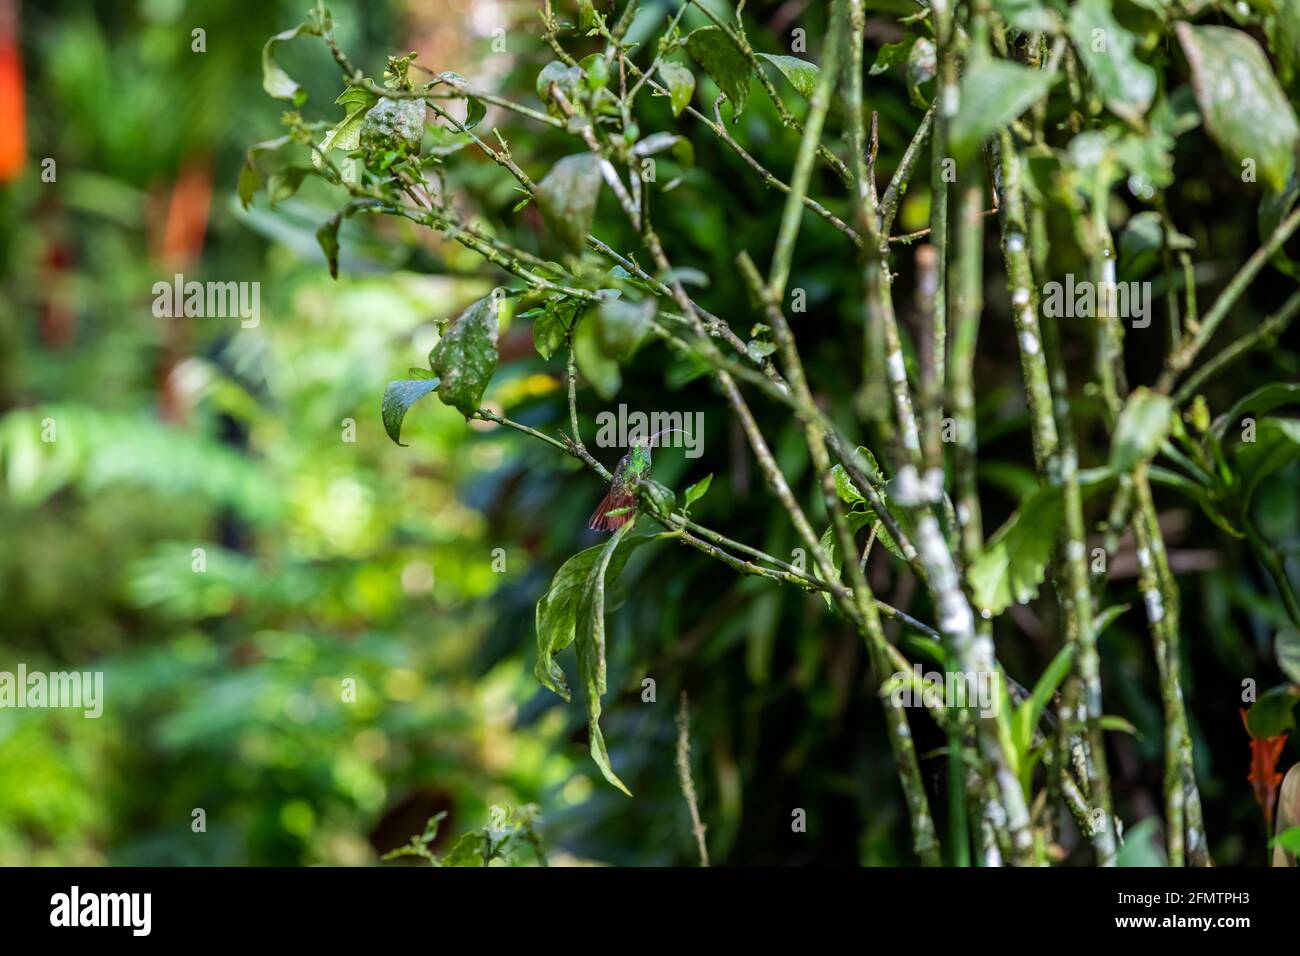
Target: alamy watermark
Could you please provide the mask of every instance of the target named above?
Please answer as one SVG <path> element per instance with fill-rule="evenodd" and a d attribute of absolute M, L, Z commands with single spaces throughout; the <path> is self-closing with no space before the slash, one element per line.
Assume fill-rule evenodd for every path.
<path fill-rule="evenodd" d="M 87 718 L 99 718 L 103 711 L 103 671 L 75 672 L 28 672 L 25 664 L 20 663 L 16 672 L 0 671 L 0 708 L 55 708 L 82 709 Z"/>
<path fill-rule="evenodd" d="M 1151 283 L 1138 281 L 1116 282 L 1112 279 L 1095 282 L 1087 280 L 1076 282 L 1073 274 L 1066 274 L 1064 283 L 1053 281 L 1043 286 L 1042 312 L 1046 317 L 1089 318 L 1102 315 L 1131 320 L 1132 329 L 1144 329 L 1151 325 L 1151 306 L 1152 294 Z"/>
<path fill-rule="evenodd" d="M 69 892 L 53 894 L 50 899 L 51 910 L 49 921 L 52 927 L 128 927 L 136 937 L 149 936 L 151 931 L 152 894 L 147 892 L 98 893 L 81 891 L 79 885 L 72 885 Z"/>
<path fill-rule="evenodd" d="M 254 328 L 260 324 L 260 282 L 185 281 L 184 276 L 178 272 L 171 282 L 163 280 L 155 283 L 152 287 L 154 298 L 152 311 L 154 316 L 160 318 L 188 317 L 193 318 L 240 318 L 241 328 Z"/>
<path fill-rule="evenodd" d="M 1001 674 L 996 671 L 973 671 L 923 672 L 921 664 L 916 662 L 910 672 L 900 671 L 892 675 L 890 701 L 896 707 L 957 708 L 978 707 L 980 716 L 986 718 L 995 716 L 999 705 Z"/>
<path fill-rule="evenodd" d="M 603 448 L 629 448 L 636 444 L 649 444 L 655 447 L 680 447 L 685 449 L 685 458 L 694 459 L 701 457 L 704 427 L 704 412 L 628 412 L 626 404 L 620 403 L 616 412 L 604 410 L 596 415 L 597 426 L 596 445 Z"/>

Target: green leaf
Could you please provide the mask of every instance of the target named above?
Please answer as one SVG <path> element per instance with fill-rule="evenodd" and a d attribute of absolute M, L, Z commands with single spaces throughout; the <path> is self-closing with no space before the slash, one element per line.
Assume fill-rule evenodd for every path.
<path fill-rule="evenodd" d="M 743 111 L 747 102 L 752 76 L 749 63 L 727 34 L 718 26 L 705 26 L 692 31 L 685 40 L 685 46 L 688 53 L 713 79 L 732 105 L 734 116 L 738 117 Z"/>
<path fill-rule="evenodd" d="M 1238 425 L 1247 413 L 1257 414 L 1270 411 L 1281 406 L 1291 404 L 1300 404 L 1300 383 L 1273 382 L 1257 388 L 1238 401 L 1225 413 L 1217 417 L 1212 426 L 1212 432 L 1221 440 L 1228 428 L 1234 425 Z"/>
<path fill-rule="evenodd" d="M 576 363 L 583 376 L 602 399 L 609 400 L 615 396 L 621 387 L 621 374 L 618 362 L 607 355 L 601 344 L 596 324 L 591 321 L 584 321 L 579 325 L 574 337 L 574 348 Z"/>
<path fill-rule="evenodd" d="M 905 64 L 917 39 L 916 35 L 909 35 L 900 42 L 886 44 L 881 47 L 869 71 L 869 75 L 874 76 L 882 73 L 894 66 Z"/>
<path fill-rule="evenodd" d="M 338 260 L 339 248 L 338 233 L 344 213 L 340 212 L 334 215 L 318 228 L 316 232 L 316 238 L 325 256 L 330 274 L 333 279 L 338 279 Z"/>
<path fill-rule="evenodd" d="M 1281 670 L 1293 683 L 1300 684 L 1300 632 L 1293 628 L 1285 628 L 1277 633 L 1275 637 L 1275 656 Z"/>
<path fill-rule="evenodd" d="M 533 674 L 541 684 L 568 701 L 571 696 L 563 672 L 553 658 L 575 640 L 579 598 L 591 571 L 607 546 L 607 542 L 572 555 L 557 572 L 547 592 L 536 606 L 535 620 L 538 649 L 538 658 Z M 607 583 L 617 578 L 634 549 L 653 538 L 646 536 L 621 539 L 610 559 L 606 568 Z"/>
<path fill-rule="evenodd" d="M 446 330 L 430 355 L 430 365 L 441 381 L 438 390 L 439 400 L 456 408 L 468 418 L 479 409 L 483 394 L 498 362 L 498 326 L 497 303 L 495 295 L 490 295 L 470 305 Z"/>
<path fill-rule="evenodd" d="M 1295 161 L 1294 153 L 1300 129 L 1294 110 L 1280 87 L 1260 46 L 1250 35 L 1236 29 L 1216 26 L 1193 26 L 1180 21 L 1175 28 L 1191 68 L 1195 93 L 1206 127 L 1231 163 L 1233 175 L 1239 174 L 1247 161 L 1254 161 L 1259 179 L 1271 192 L 1280 193 L 1285 189 Z"/>
<path fill-rule="evenodd" d="M 407 447 L 400 439 L 401 427 L 406 413 L 413 404 L 438 387 L 439 381 L 436 377 L 418 380 L 391 381 L 386 388 L 382 400 L 381 413 L 386 433 L 396 445 Z"/>
<path fill-rule="evenodd" d="M 1270 847 L 1279 846 L 1293 854 L 1300 854 L 1300 826 L 1295 826 L 1278 833 L 1270 844 Z"/>
<path fill-rule="evenodd" d="M 690 69 L 678 63 L 664 61 L 658 68 L 659 75 L 669 92 L 670 107 L 674 116 L 679 116 L 690 103 L 696 84 L 694 75 Z"/>
<path fill-rule="evenodd" d="M 973 597 L 978 607 L 996 615 L 1015 602 L 1024 603 L 1035 595 L 1045 576 L 1048 562 L 1055 544 L 1062 510 L 1062 495 L 1059 487 L 1042 485 L 1029 495 L 1001 528 L 990 539 L 969 570 L 969 579 Z"/>
<path fill-rule="evenodd" d="M 309 175 L 315 175 L 315 171 L 309 167 L 299 166 L 289 166 L 272 174 L 269 178 L 267 184 L 267 192 L 269 201 L 272 206 L 289 198 L 296 194 L 305 178 Z"/>
<path fill-rule="evenodd" d="M 1059 18 L 1054 11 L 1046 7 L 1038 0 L 993 0 L 993 8 L 1011 24 L 1025 33 L 1041 32 L 1053 34 L 1058 31 L 1060 24 Z"/>
<path fill-rule="evenodd" d="M 606 691 L 606 637 L 604 616 L 607 573 L 621 542 L 635 524 L 631 521 L 621 526 L 605 544 L 585 579 L 576 610 L 576 646 L 579 675 L 586 699 L 591 756 L 608 782 L 631 797 L 631 793 L 615 773 L 610 763 L 599 721 L 602 710 L 601 699 Z"/>
<path fill-rule="evenodd" d="M 1071 9 L 1069 24 L 1070 35 L 1076 49 L 1107 106 L 1116 115 L 1133 122 L 1140 120 L 1151 106 L 1157 89 L 1157 76 L 1154 69 L 1137 59 L 1135 52 L 1137 42 L 1133 35 L 1117 22 L 1111 12 L 1109 0 L 1080 0 Z"/>
<path fill-rule="evenodd" d="M 1098 721 L 1100 728 L 1104 731 L 1124 733 L 1137 738 L 1142 736 L 1131 722 L 1119 716 L 1103 714 Z"/>
<path fill-rule="evenodd" d="M 983 142 L 996 131 L 1008 125 L 1048 93 L 1055 80 L 1054 74 L 999 60 L 980 59 L 970 66 L 960 82 L 960 108 L 950 127 L 950 148 L 959 163 L 970 159 Z"/>
<path fill-rule="evenodd" d="M 851 507 L 847 516 L 853 532 L 870 523 L 875 528 L 878 541 L 893 555 L 901 560 L 905 560 L 900 548 L 890 533 L 879 520 L 867 500 L 859 491 L 842 465 L 837 464 L 831 469 L 838 498 Z M 880 469 L 872 453 L 860 445 L 856 451 L 859 463 L 869 474 L 880 477 Z M 832 532 L 828 540 L 824 534 L 823 541 L 828 541 L 833 547 L 835 539 Z"/>
<path fill-rule="evenodd" d="M 1300 78 L 1300 5 L 1284 0 L 1275 4 L 1276 12 L 1266 23 L 1266 34 L 1279 64 L 1279 73 L 1283 84 L 1294 94 L 1297 82 Z"/>
<path fill-rule="evenodd" d="M 253 198 L 264 182 L 260 173 L 250 160 L 246 160 L 241 168 L 237 183 L 237 193 L 243 208 L 247 210 Z"/>
<path fill-rule="evenodd" d="M 817 64 L 793 56 L 758 53 L 757 56 L 775 65 L 796 90 L 806 99 L 811 99 L 816 85 L 819 69 Z"/>
<path fill-rule="evenodd" d="M 1124 842 L 1115 859 L 1115 867 L 1162 867 L 1166 865 L 1166 861 L 1155 841 L 1157 826 L 1155 819 L 1144 819 L 1127 830 L 1124 837 Z"/>
<path fill-rule="evenodd" d="M 833 524 L 825 530 L 819 541 L 819 547 L 825 552 L 832 567 L 838 572 L 842 565 L 844 558 L 839 552 L 838 539 Z M 845 516 L 851 533 L 856 534 L 861 528 L 877 523 L 873 512 L 867 511 L 850 511 Z M 819 568 L 814 563 L 813 568 L 814 575 L 821 581 L 822 576 Z M 824 592 L 822 595 L 829 608 L 831 604 L 830 595 Z M 851 560 L 856 560 L 856 556 L 850 556 Z"/>
<path fill-rule="evenodd" d="M 593 53 L 579 62 L 579 66 L 583 73 L 584 84 L 589 91 L 594 92 L 603 89 L 608 85 L 609 75 L 609 64 L 603 53 Z"/>
<path fill-rule="evenodd" d="M 573 253 L 581 252 L 594 218 L 602 181 L 598 158 L 590 152 L 568 156 L 558 161 L 539 184 L 535 193 L 538 208 L 549 231 Z"/>
<path fill-rule="evenodd" d="M 929 109 L 930 101 L 922 92 L 921 87 L 934 82 L 937 71 L 937 52 L 933 41 L 924 37 L 917 39 L 908 55 L 906 63 L 906 81 L 910 103 L 920 109 Z"/>
<path fill-rule="evenodd" d="M 1015 715 L 1015 726 L 1018 746 L 1023 754 L 1027 754 L 1032 744 L 1034 730 L 1055 693 L 1069 672 L 1076 646 L 1068 643 L 1058 652 L 1035 684 L 1028 699 L 1017 708 Z"/>
<path fill-rule="evenodd" d="M 1295 205 L 1300 196 L 1300 163 L 1293 167 L 1285 189 L 1278 193 L 1266 192 L 1261 198 L 1258 220 L 1258 232 L 1261 242 L 1267 241 Z M 1290 257 L 1283 247 L 1279 247 L 1270 258 L 1270 262 L 1281 271 L 1295 279 L 1300 280 L 1300 263 Z"/>
<path fill-rule="evenodd" d="M 569 298 L 556 297 L 548 299 L 540 310 L 533 316 L 533 337 L 536 350 L 543 359 L 549 359 L 564 342 L 576 312 L 577 301 Z"/>
<path fill-rule="evenodd" d="M 657 481 L 643 476 L 635 485 L 635 495 L 638 503 L 647 514 L 667 524 L 676 506 L 676 494 L 672 489 Z"/>
<path fill-rule="evenodd" d="M 595 325 L 601 350 L 605 355 L 621 364 L 627 362 L 635 353 L 649 333 L 656 308 L 654 300 L 650 299 L 637 303 L 621 299 L 606 299 L 600 303 L 595 312 Z"/>
<path fill-rule="evenodd" d="M 466 118 L 463 124 L 466 130 L 472 130 L 483 120 L 487 112 L 487 108 L 485 103 L 476 97 L 468 96 L 466 99 Z"/>
<path fill-rule="evenodd" d="M 1152 458 L 1170 433 L 1176 411 L 1172 400 L 1167 396 L 1140 387 L 1131 393 L 1118 418 L 1111 443 L 1110 466 L 1117 473 L 1126 473 L 1141 461 Z"/>
<path fill-rule="evenodd" d="M 547 107 L 549 113 L 554 116 L 563 117 L 563 110 L 552 99 L 551 86 L 555 85 L 573 107 L 580 109 L 580 101 L 577 94 L 583 81 L 582 71 L 576 66 L 569 66 L 558 60 L 549 63 L 539 72 L 536 83 L 536 91 L 539 98 Z"/>
<path fill-rule="evenodd" d="M 712 472 L 703 479 L 687 487 L 683 493 L 684 501 L 684 507 L 688 508 L 692 504 L 706 495 L 710 487 L 713 477 Z"/>
<path fill-rule="evenodd" d="M 237 190 L 239 198 L 244 209 L 248 208 L 254 195 L 263 186 L 265 181 L 256 164 L 257 153 L 274 151 L 292 142 L 288 135 L 257 143 L 249 147 L 238 179 Z"/>
<path fill-rule="evenodd" d="M 1247 711 L 1246 722 L 1247 730 L 1253 738 L 1260 739 L 1275 737 L 1294 729 L 1295 725 L 1293 709 L 1300 697 L 1300 688 L 1289 684 L 1275 687 L 1263 693 Z"/>
<path fill-rule="evenodd" d="M 1266 418 L 1256 424 L 1255 441 L 1241 444 L 1233 462 L 1233 467 L 1241 486 L 1239 506 L 1243 513 L 1247 510 L 1256 488 L 1265 479 L 1300 458 L 1300 419 Z"/>
<path fill-rule="evenodd" d="M 865 499 L 854 484 L 842 465 L 838 464 L 831 468 L 837 494 L 841 501 L 851 506 L 865 504 Z"/>
<path fill-rule="evenodd" d="M 359 146 L 361 132 L 366 114 L 378 100 L 377 96 L 364 88 L 350 85 L 336 100 L 336 104 L 344 106 L 346 117 L 328 132 L 312 155 L 314 165 L 319 169 L 323 164 L 324 157 L 333 149 L 348 151 L 355 149 Z"/>
<path fill-rule="evenodd" d="M 1099 637 L 1114 621 L 1131 608 L 1130 604 L 1110 605 L 1094 615 L 1093 622 L 1094 637 Z"/>
<path fill-rule="evenodd" d="M 279 44 L 290 41 L 303 34 L 312 35 L 319 35 L 319 30 L 310 23 L 302 23 L 292 29 L 276 34 L 265 42 L 262 54 L 263 88 L 273 98 L 292 101 L 297 106 L 306 100 L 306 92 L 275 62 L 274 55 L 275 49 Z"/>

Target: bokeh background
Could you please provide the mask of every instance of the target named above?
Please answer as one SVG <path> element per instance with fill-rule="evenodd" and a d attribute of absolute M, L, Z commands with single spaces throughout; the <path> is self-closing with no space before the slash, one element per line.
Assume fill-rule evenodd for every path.
<path fill-rule="evenodd" d="M 861 643 L 813 597 L 746 578 L 670 544 L 641 549 L 612 595 L 606 739 L 633 801 L 605 786 L 589 760 L 581 702 L 566 706 L 533 681 L 533 606 L 566 556 L 599 540 L 584 524 L 602 489 L 571 462 L 520 436 L 475 427 L 431 400 L 408 415 L 401 449 L 385 438 L 378 410 L 384 383 L 423 363 L 437 324 L 503 279 L 472 253 L 391 222 L 346 223 L 339 280 L 331 280 L 313 234 L 340 202 L 315 180 L 277 207 L 240 208 L 233 189 L 248 144 L 278 135 L 281 105 L 261 91 L 262 42 L 302 20 L 306 0 L 0 2 L 0 669 L 104 671 L 107 703 L 99 721 L 68 711 L 0 711 L 0 864 L 372 864 L 446 810 L 438 846 L 486 823 L 490 805 L 536 803 L 552 862 L 693 863 L 696 852 L 673 764 L 678 693 L 690 693 L 695 777 L 714 861 L 737 864 L 909 863 L 909 836 Z M 1184 597 L 1186 684 L 1212 851 L 1220 864 L 1264 863 L 1265 828 L 1246 779 L 1249 751 L 1238 713 L 1242 678 L 1278 684 L 1270 640 L 1286 615 L 1250 554 L 1181 500 L 1160 501 Z M 538 39 L 537 3 L 503 0 L 340 1 L 330 4 L 349 55 L 377 76 L 387 54 L 419 50 L 419 62 L 532 102 L 533 77 L 551 57 Z M 796 546 L 702 370 L 647 348 L 626 373 L 618 399 L 635 408 L 706 412 L 705 459 L 656 455 L 655 477 L 672 486 L 716 474 L 699 513 L 709 524 L 777 554 Z M 731 264 L 738 241 L 765 257 L 780 216 L 780 200 L 703 131 L 695 169 L 659 213 L 674 256 L 712 275 L 703 303 L 745 332 L 753 315 Z M 1111 759 L 1120 811 L 1131 821 L 1159 813 L 1162 717 L 1149 638 L 1137 609 L 1110 627 L 1103 641 L 1107 711 L 1133 722 L 1138 736 L 1115 735 Z M 1033 465 L 995 246 L 978 377 L 988 527 L 1011 511 Z M 1253 199 L 1201 138 L 1180 143 L 1174 215 L 1199 246 L 1205 302 L 1255 241 Z M 856 313 L 846 247 L 819 221 L 806 222 L 794 270 L 810 301 L 800 336 L 816 387 L 833 398 L 858 388 L 839 335 Z M 550 430 L 565 419 L 558 366 L 535 355 L 526 321 L 508 329 L 489 401 L 532 426 Z M 189 279 L 260 283 L 262 321 L 155 318 L 151 287 L 179 272 Z M 540 252 L 545 241 L 533 209 L 516 214 L 510 177 L 467 150 L 448 166 L 450 182 L 487 225 Z M 999 623 L 1000 654 L 1029 683 L 1056 651 L 1054 612 L 1046 595 Z M 881 168 L 891 172 L 920 115 L 897 72 L 872 79 L 870 107 L 880 112 Z M 790 0 L 747 5 L 757 47 L 779 50 L 797 25 L 820 47 L 825 3 Z M 309 90 L 308 116 L 336 120 L 337 72 L 320 44 L 287 45 L 278 58 Z M 789 170 L 796 142 L 759 91 L 733 133 L 773 169 Z M 1259 492 L 1259 520 L 1294 562 L 1300 524 L 1294 465 Z M 1211 391 L 1216 410 L 1262 381 L 1295 380 L 1300 362 L 1288 344 L 1253 357 Z M 496 110 L 488 116 L 536 177 L 573 145 Z M 811 488 L 801 434 L 775 415 L 765 424 L 790 480 Z M 888 600 L 924 618 L 930 613 L 910 576 L 873 560 L 873 583 Z M 1224 334 L 1250 326 L 1279 302 L 1287 284 L 1273 275 L 1255 286 Z M 917 719 L 927 781 L 943 792 L 942 736 Z M 871 43 L 897 39 L 901 2 L 872 4 Z M 901 227 L 925 226 L 929 197 L 919 181 L 907 196 Z M 1138 608 L 1131 547 L 1112 591 Z M 1158 355 L 1134 355 L 1130 378 L 1148 382 Z M 587 427 L 606 405 L 584 388 L 579 402 Z M 611 210 L 601 209 L 607 234 L 632 249 Z M 790 832 L 794 807 L 807 809 L 808 833 Z M 340 680 L 357 681 L 357 702 L 340 701 Z M 641 701 L 643 677 L 656 678 L 657 702 Z M 1084 449 L 1085 467 L 1106 454 L 1101 441 Z M 207 832 L 192 832 L 193 809 L 206 811 Z M 192 50 L 193 29 L 205 30 L 205 52 Z M 676 5 L 646 0 L 659 17 Z"/>

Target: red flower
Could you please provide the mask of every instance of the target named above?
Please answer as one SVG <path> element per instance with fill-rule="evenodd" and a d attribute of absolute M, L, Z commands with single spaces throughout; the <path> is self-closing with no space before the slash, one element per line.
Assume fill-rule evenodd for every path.
<path fill-rule="evenodd" d="M 1252 785 L 1256 801 L 1263 809 L 1268 827 L 1271 831 L 1278 788 L 1283 778 L 1277 770 L 1277 764 L 1287 739 L 1287 734 L 1281 734 L 1273 737 L 1261 738 L 1252 737 L 1250 741 L 1251 753 L 1250 771 L 1247 779 Z M 1244 725 L 1246 722 L 1246 711 L 1242 708 L 1240 712 Z"/>

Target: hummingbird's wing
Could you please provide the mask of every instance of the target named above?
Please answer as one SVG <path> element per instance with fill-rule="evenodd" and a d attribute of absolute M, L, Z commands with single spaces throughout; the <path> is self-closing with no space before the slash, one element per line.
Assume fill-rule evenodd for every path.
<path fill-rule="evenodd" d="M 616 531 L 634 518 L 635 510 L 635 499 L 633 494 L 620 489 L 620 483 L 615 482 L 608 493 L 602 500 L 591 517 L 588 527 L 597 531 Z"/>

